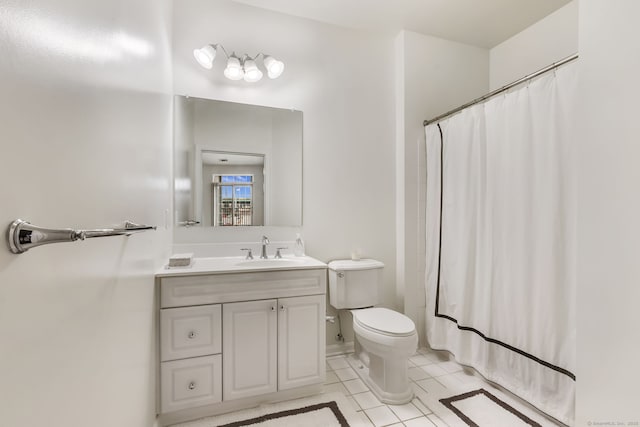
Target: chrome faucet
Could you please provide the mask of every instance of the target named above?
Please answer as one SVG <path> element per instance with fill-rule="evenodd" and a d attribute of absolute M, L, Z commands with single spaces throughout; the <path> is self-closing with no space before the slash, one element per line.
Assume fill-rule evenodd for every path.
<path fill-rule="evenodd" d="M 268 237 L 263 235 L 262 238 L 262 247 L 261 252 L 260 259 L 268 259 L 266 248 L 266 246 L 270 243 Z"/>

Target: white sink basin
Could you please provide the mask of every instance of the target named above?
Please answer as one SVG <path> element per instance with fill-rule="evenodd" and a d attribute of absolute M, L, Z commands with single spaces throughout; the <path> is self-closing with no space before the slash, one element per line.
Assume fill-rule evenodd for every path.
<path fill-rule="evenodd" d="M 326 264 L 312 257 L 305 256 L 303 257 L 293 257 L 261 259 L 248 260 L 243 257 L 224 257 L 194 258 L 191 266 L 187 267 L 165 268 L 158 272 L 156 276 L 163 277 L 178 275 L 205 274 L 206 273 L 212 274 L 221 273 L 278 270 L 326 268 Z"/>

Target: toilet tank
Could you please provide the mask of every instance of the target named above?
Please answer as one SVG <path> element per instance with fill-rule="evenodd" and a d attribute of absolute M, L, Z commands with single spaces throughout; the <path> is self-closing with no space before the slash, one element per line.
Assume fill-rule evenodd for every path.
<path fill-rule="evenodd" d="M 333 261 L 328 264 L 329 279 L 329 295 L 330 305 L 337 309 L 347 309 L 369 307 L 376 305 L 382 292 L 382 285 L 383 281 L 382 272 L 384 265 L 382 262 L 370 259 L 364 259 L 360 260 L 339 260 Z"/>

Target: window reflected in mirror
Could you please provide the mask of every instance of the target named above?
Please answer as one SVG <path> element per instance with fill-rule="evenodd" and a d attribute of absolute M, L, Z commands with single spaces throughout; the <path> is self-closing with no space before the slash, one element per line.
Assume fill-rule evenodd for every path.
<path fill-rule="evenodd" d="M 213 196 L 212 221 L 213 226 L 241 226 L 262 225 L 262 217 L 261 219 L 262 206 L 256 207 L 255 205 L 257 201 L 262 202 L 262 194 L 259 197 L 254 197 L 254 188 L 262 193 L 262 189 L 258 186 L 254 186 L 254 175 L 219 175 L 214 173 L 212 177 Z"/>

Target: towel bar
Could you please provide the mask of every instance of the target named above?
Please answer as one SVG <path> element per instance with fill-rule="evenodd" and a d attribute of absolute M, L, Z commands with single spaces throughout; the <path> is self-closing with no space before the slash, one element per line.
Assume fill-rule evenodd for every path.
<path fill-rule="evenodd" d="M 156 226 L 141 225 L 129 221 L 125 221 L 124 228 L 106 229 L 77 230 L 69 229 L 49 229 L 33 225 L 26 221 L 18 219 L 11 223 L 8 230 L 8 241 L 11 252 L 17 254 L 23 253 L 32 248 L 38 246 L 51 243 L 68 242 L 89 238 L 104 237 L 122 235 L 128 236 L 135 233 L 147 230 L 155 230 Z"/>

